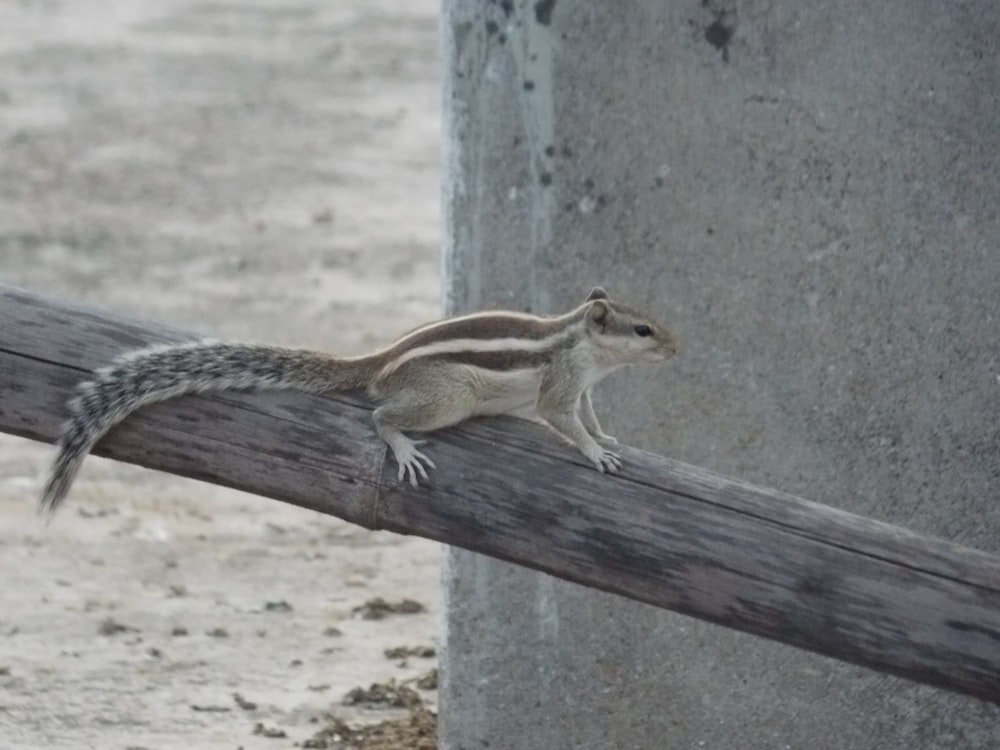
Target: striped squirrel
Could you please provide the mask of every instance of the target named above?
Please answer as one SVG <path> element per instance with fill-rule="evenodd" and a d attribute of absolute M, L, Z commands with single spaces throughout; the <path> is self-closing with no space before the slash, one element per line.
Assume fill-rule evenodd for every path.
<path fill-rule="evenodd" d="M 127 353 L 80 385 L 70 405 L 71 415 L 57 442 L 57 456 L 41 498 L 42 509 L 53 513 L 66 495 L 86 455 L 106 432 L 140 407 L 186 394 L 233 390 L 322 392 L 364 389 L 378 405 L 372 414 L 377 432 L 396 457 L 399 479 L 418 487 L 435 463 L 417 448 L 426 441 L 411 440 L 402 431 L 426 432 L 453 425 L 475 416 L 506 414 L 543 421 L 573 444 L 602 472 L 619 473 L 621 457 L 598 444 L 618 442 L 602 431 L 592 405 L 590 388 L 617 368 L 630 364 L 666 360 L 677 352 L 672 333 L 641 312 L 612 300 L 597 286 L 582 305 L 563 315 L 546 317 L 514 312 L 483 312 L 446 319 L 417 328 L 386 347 L 366 355 L 341 358 L 317 352 L 251 344 L 206 341 L 153 347 Z"/>

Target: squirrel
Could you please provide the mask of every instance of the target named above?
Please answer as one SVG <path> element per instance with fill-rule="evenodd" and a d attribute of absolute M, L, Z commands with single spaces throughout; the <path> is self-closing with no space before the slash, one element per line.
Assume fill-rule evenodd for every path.
<path fill-rule="evenodd" d="M 386 347 L 365 355 L 341 358 L 318 352 L 254 344 L 208 341 L 152 347 L 124 354 L 81 385 L 69 406 L 71 414 L 57 442 L 57 456 L 39 502 L 43 511 L 54 512 L 64 499 L 86 455 L 109 430 L 139 408 L 186 394 L 232 390 L 321 392 L 363 390 L 377 405 L 373 413 L 376 432 L 391 450 L 398 465 L 398 479 L 417 487 L 435 465 L 418 447 L 427 441 L 413 441 L 402 431 L 427 432 L 450 426 L 475 416 L 509 415 L 542 421 L 578 448 L 601 472 L 617 474 L 621 468 L 620 456 L 597 443 L 616 444 L 617 440 L 602 431 L 591 402 L 591 388 L 610 373 L 628 364 L 667 360 L 677 352 L 674 335 L 643 312 L 611 300 L 603 288 L 595 287 L 582 305 L 563 315 L 545 317 L 515 312 L 483 312 L 449 318 L 414 329 Z"/>

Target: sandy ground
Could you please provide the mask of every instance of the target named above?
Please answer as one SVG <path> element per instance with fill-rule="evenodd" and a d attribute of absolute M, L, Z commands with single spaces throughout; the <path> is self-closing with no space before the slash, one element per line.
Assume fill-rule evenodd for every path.
<path fill-rule="evenodd" d="M 347 352 L 363 350 L 439 313 L 439 103 L 436 0 L 397 3 L 380 0 L 215 3 L 201 0 L 10 0 L 0 13 L 0 281 L 211 334 Z M 95 458 L 89 459 L 62 515 L 48 528 L 35 517 L 34 501 L 50 456 L 50 447 L 0 435 L 0 748 L 273 748 L 303 746 L 326 711 L 353 720 L 384 718 L 386 712 L 340 705 L 353 687 L 418 677 L 437 665 L 435 657 L 385 657 L 385 648 L 435 645 L 440 617 L 437 544 L 365 530 L 280 503 Z M 352 611 L 372 598 L 419 601 L 427 611 L 369 621 Z M 419 692 L 433 706 L 434 691 Z"/>

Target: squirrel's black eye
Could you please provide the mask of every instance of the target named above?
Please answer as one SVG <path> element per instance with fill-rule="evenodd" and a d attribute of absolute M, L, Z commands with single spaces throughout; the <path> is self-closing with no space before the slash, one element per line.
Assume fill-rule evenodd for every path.
<path fill-rule="evenodd" d="M 650 326 L 646 325 L 638 325 L 633 329 L 638 336 L 643 337 L 651 336 L 653 332 Z"/>

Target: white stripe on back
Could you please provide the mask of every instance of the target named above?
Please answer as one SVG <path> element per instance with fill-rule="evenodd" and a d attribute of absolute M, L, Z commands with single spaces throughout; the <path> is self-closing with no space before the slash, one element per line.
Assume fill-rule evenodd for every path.
<path fill-rule="evenodd" d="M 512 337 L 496 339 L 485 339 L 467 338 L 441 341 L 411 349 L 402 353 L 387 364 L 380 373 L 380 377 L 386 377 L 406 363 L 415 359 L 434 356 L 443 354 L 515 351 L 526 352 L 540 352 L 555 348 L 569 334 L 565 329 L 545 338 L 533 339 Z"/>

